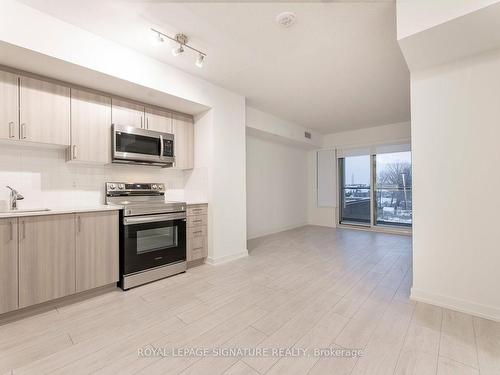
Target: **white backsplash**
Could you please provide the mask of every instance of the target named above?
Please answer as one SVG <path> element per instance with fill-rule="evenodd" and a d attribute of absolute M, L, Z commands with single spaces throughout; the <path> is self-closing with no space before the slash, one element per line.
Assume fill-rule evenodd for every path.
<path fill-rule="evenodd" d="M 9 190 L 4 186 L 9 185 L 18 190 L 26 198 L 18 203 L 18 208 L 67 207 L 76 207 L 93 206 L 104 203 L 104 183 L 110 181 L 157 182 L 165 183 L 167 190 L 167 200 L 184 200 L 184 192 L 185 180 L 183 171 L 171 169 L 162 169 L 157 167 L 122 165 L 113 164 L 109 165 L 94 165 L 71 163 L 65 161 L 65 150 L 44 148 L 37 146 L 25 146 L 0 144 L 0 201 L 9 201 Z M 0 202 L 0 206 L 6 202 Z"/>

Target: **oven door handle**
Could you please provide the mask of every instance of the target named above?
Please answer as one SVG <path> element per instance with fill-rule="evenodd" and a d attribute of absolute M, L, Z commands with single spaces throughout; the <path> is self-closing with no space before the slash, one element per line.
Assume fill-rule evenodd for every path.
<path fill-rule="evenodd" d="M 126 217 L 122 220 L 124 225 L 128 225 L 157 222 L 181 219 L 186 219 L 186 213 L 177 213 L 157 215 L 140 216 L 134 217 Z"/>

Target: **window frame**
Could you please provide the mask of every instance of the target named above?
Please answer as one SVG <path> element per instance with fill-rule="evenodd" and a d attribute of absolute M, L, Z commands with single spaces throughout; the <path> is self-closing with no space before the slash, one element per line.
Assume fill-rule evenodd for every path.
<path fill-rule="evenodd" d="M 411 234 L 413 229 L 413 214 L 412 216 L 412 224 L 401 224 L 395 223 L 393 224 L 377 223 L 377 203 L 376 199 L 377 189 L 377 173 L 377 165 L 376 158 L 377 154 L 369 154 L 370 158 L 370 223 L 359 223 L 352 221 L 346 221 L 342 222 L 343 188 L 345 182 L 344 169 L 346 156 L 337 158 L 338 203 L 339 202 L 337 209 L 337 225 L 340 227 L 354 228 L 367 230 L 403 234 Z"/>

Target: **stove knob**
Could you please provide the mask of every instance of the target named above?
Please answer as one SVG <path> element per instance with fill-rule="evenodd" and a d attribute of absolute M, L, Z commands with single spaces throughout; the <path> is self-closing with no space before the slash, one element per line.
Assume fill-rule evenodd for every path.
<path fill-rule="evenodd" d="M 163 184 L 159 184 L 158 187 L 158 189 L 163 191 L 164 189 L 164 185 Z"/>
<path fill-rule="evenodd" d="M 123 184 L 119 184 L 118 187 L 120 189 L 125 189 L 125 185 Z"/>
<path fill-rule="evenodd" d="M 153 184 L 152 187 L 152 189 L 157 190 L 158 188 L 159 187 L 155 184 Z"/>
<path fill-rule="evenodd" d="M 113 190 L 116 189 L 116 185 L 114 184 L 109 184 L 109 189 Z"/>

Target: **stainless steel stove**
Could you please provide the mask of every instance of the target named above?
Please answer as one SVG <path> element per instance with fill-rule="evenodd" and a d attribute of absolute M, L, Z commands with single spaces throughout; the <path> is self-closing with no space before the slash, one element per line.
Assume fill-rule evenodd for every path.
<path fill-rule="evenodd" d="M 106 204 L 123 206 L 120 216 L 120 287 L 124 290 L 186 271 L 186 202 L 165 202 L 165 186 L 161 183 L 142 183 L 108 182 L 106 186 Z"/>

